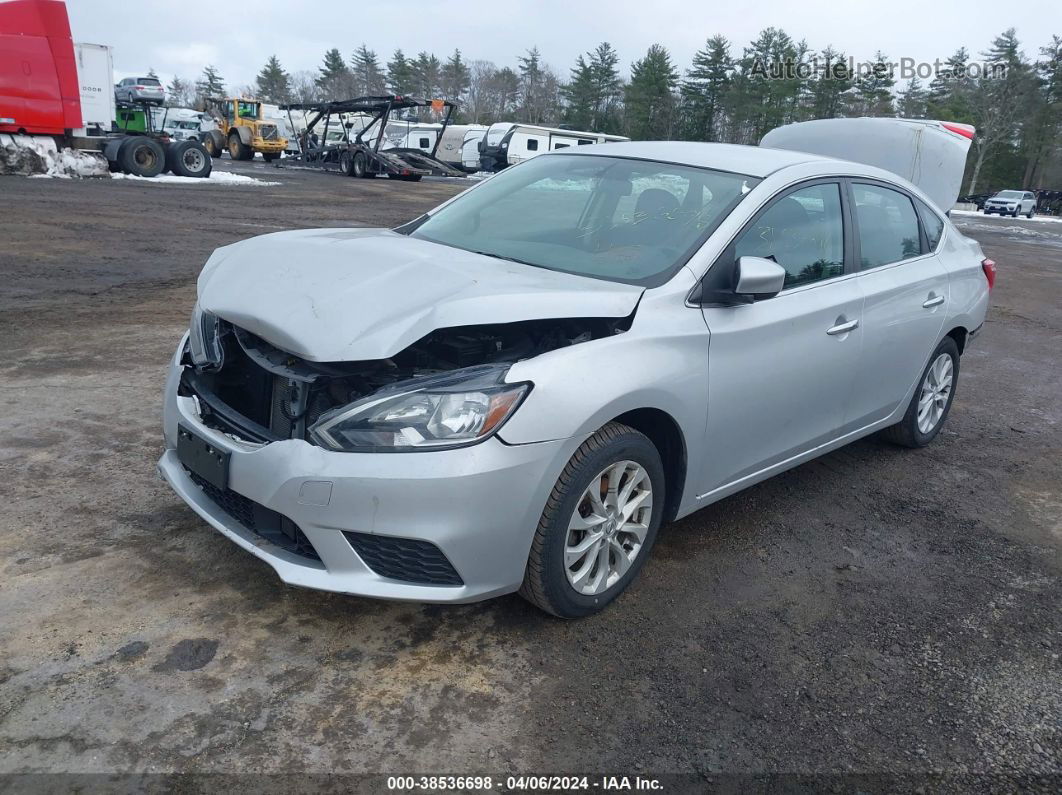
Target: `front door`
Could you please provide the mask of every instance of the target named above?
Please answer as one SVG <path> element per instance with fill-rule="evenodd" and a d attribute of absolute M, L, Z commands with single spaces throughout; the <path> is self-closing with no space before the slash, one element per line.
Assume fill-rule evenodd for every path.
<path fill-rule="evenodd" d="M 826 181 L 800 187 L 776 199 L 752 221 L 723 257 L 748 255 L 772 258 L 787 270 L 786 286 L 778 296 L 746 305 L 706 307 L 702 310 L 710 332 L 708 403 L 705 446 L 707 452 L 700 496 L 707 496 L 843 435 L 846 429 L 848 402 L 859 367 L 864 334 L 861 327 L 863 296 L 855 274 L 846 274 L 846 251 L 840 183 Z"/>

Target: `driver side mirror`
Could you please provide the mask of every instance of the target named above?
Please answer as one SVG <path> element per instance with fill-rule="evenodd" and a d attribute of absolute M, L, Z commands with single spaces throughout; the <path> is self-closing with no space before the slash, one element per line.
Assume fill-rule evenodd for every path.
<path fill-rule="evenodd" d="M 774 297 L 782 290 L 787 272 L 782 266 L 771 260 L 753 256 L 742 256 L 737 260 L 735 285 L 734 292 L 739 295 L 749 297 L 754 300 L 762 300 Z"/>

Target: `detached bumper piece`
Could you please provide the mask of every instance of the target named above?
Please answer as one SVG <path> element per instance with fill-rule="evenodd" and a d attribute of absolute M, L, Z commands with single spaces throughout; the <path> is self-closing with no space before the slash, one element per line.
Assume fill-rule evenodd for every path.
<path fill-rule="evenodd" d="M 424 540 L 393 537 L 344 531 L 344 535 L 357 553 L 368 567 L 381 577 L 422 585 L 461 586 L 464 582 L 442 551 L 432 543 Z"/>
<path fill-rule="evenodd" d="M 247 529 L 273 544 L 289 552 L 314 561 L 321 561 L 317 552 L 300 528 L 290 519 L 228 488 L 219 488 L 193 472 L 186 470 L 189 476 L 215 504 Z"/>

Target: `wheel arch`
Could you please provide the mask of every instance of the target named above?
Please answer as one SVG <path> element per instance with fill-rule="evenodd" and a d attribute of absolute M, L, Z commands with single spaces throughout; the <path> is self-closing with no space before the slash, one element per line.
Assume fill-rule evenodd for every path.
<path fill-rule="evenodd" d="M 946 337 L 951 337 L 957 345 L 960 356 L 963 354 L 969 334 L 968 330 L 963 325 L 957 325 L 947 332 Z"/>
<path fill-rule="evenodd" d="M 646 407 L 628 411 L 615 417 L 611 420 L 631 427 L 648 437 L 660 453 L 665 475 L 665 505 L 663 519 L 666 522 L 672 521 L 677 515 L 684 491 L 688 462 L 686 443 L 680 426 L 670 414 L 658 408 Z"/>

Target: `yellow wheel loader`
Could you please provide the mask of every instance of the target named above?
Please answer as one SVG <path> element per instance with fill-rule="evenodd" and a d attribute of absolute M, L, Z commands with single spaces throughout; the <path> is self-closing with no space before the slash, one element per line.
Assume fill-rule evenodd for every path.
<path fill-rule="evenodd" d="M 206 110 L 214 118 L 217 128 L 200 134 L 200 140 L 212 157 L 219 158 L 224 151 L 228 151 L 232 160 L 252 160 L 256 152 L 261 152 L 267 163 L 279 158 L 287 146 L 287 140 L 281 136 L 276 122 L 262 119 L 262 103 L 255 100 L 237 98 L 211 99 L 207 99 Z"/>

